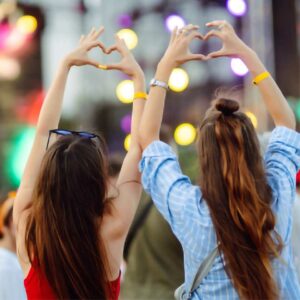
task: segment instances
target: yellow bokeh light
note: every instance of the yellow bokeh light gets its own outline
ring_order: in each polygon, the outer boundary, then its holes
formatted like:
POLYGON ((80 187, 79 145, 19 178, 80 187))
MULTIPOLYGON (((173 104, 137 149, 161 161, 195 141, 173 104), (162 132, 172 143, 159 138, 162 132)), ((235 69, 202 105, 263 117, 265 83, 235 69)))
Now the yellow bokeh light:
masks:
POLYGON ((189 123, 184 123, 182 124, 181 124, 175 129, 174 136, 176 143, 182 146, 186 146, 191 144, 195 141, 197 132, 196 128, 191 124, 189 123))
POLYGON ((250 119, 255 129, 256 127, 257 129, 258 123, 257 117, 252 113, 252 112, 248 111, 244 113, 250 118, 250 119))
POLYGON ((172 72, 169 81, 169 85, 170 89, 176 92, 181 92, 183 91, 188 87, 189 83, 189 77, 186 71, 180 68, 174 68, 172 72))
POLYGON ((37 28, 38 24, 37 20, 34 16, 28 15, 24 15, 17 20, 17 24, 16 25, 18 30, 23 33, 26 34, 31 34, 35 32, 37 28))
POLYGON ((118 85, 116 89, 116 94, 119 100, 123 103, 132 103, 134 95, 134 89, 133 82, 130 80, 122 80, 118 85))
POLYGON ((126 151, 128 151, 130 147, 131 139, 131 134, 128 134, 125 138, 124 143, 124 147, 126 151))
POLYGON ((126 44, 129 49, 133 49, 137 46, 138 42, 138 37, 136 33, 131 29, 125 28, 126 29, 122 29, 116 34, 120 37, 118 38, 124 39, 124 40, 126 44))

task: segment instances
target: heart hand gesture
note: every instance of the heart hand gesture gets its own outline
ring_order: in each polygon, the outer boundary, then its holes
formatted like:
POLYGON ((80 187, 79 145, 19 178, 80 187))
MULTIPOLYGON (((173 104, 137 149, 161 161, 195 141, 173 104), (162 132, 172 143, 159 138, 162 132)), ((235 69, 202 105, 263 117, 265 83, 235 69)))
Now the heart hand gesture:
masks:
POLYGON ((98 39, 103 32, 104 31, 104 27, 100 27, 97 31, 94 27, 87 36, 82 35, 79 41, 79 46, 74 50, 70 53, 67 56, 68 65, 71 67, 72 66, 76 66, 91 65, 97 67, 99 66, 99 62, 93 60, 88 57, 88 52, 92 49, 96 47, 99 47, 105 54, 106 52, 105 46, 98 40, 98 39))
POLYGON ((191 24, 190 24, 179 30, 176 27, 172 32, 169 45, 162 59, 162 61, 168 62, 173 68, 181 65, 189 61, 196 60, 204 60, 207 58, 202 54, 192 54, 189 48, 191 42, 195 39, 203 39, 202 35, 198 31, 199 27, 191 24))
POLYGON ((221 39, 223 43, 223 45, 221 49, 217 51, 211 53, 207 55, 207 58, 230 57, 241 57, 244 52, 250 48, 238 37, 233 28, 228 22, 224 21, 214 21, 206 24, 207 27, 217 27, 219 30, 214 29, 208 32, 204 37, 205 41, 212 37, 217 37, 221 39))
POLYGON ((128 49, 124 40, 120 39, 118 35, 116 35, 115 38, 115 44, 112 46, 108 48, 106 53, 109 54, 113 52, 113 51, 117 51, 121 56, 122 57, 120 62, 119 63, 111 64, 107 65, 106 68, 108 70, 118 70, 123 72, 129 76, 132 77, 136 77, 143 74, 143 72, 130 50, 128 49))

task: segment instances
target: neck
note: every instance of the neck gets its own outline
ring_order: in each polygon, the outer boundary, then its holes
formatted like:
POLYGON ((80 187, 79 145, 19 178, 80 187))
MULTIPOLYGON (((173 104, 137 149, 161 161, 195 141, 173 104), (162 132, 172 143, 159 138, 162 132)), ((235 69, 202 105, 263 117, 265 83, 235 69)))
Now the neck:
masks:
POLYGON ((7 235, 3 237, 0 241, 0 248, 3 248, 14 253, 16 253, 16 245, 14 241, 11 236, 7 235))

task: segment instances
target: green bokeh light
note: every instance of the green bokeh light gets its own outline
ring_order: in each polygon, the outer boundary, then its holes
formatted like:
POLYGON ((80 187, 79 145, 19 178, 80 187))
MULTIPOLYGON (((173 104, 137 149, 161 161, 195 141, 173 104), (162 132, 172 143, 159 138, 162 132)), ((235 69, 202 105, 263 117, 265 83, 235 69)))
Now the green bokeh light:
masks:
POLYGON ((295 108, 295 112, 297 120, 298 121, 300 121, 300 98, 296 103, 295 108))
POLYGON ((5 164, 6 173, 8 177, 10 184, 14 187, 18 187, 20 183, 23 172, 32 146, 35 134, 35 127, 26 126, 19 129, 13 137, 9 146, 9 150, 5 164))

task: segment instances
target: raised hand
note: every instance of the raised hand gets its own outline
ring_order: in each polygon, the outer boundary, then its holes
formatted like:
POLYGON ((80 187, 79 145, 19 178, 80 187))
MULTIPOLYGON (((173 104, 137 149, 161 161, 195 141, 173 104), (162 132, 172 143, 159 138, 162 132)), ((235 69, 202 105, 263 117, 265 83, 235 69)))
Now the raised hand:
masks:
POLYGON ((101 26, 97 31, 94 27, 87 36, 82 35, 79 41, 79 46, 74 50, 67 55, 66 59, 70 67, 73 66, 77 66, 90 65, 94 66, 98 68, 102 65, 98 62, 89 58, 88 53, 92 48, 99 47, 106 54, 106 50, 104 45, 98 40, 100 36, 103 32, 105 27, 101 26))
POLYGON ((189 47, 191 43, 194 39, 203 39, 203 37, 198 31, 199 27, 195 25, 190 24, 179 30, 176 27, 172 32, 169 45, 161 61, 167 62, 167 63, 172 65, 172 67, 176 67, 185 63, 189 61, 196 60, 204 60, 206 59, 205 55, 201 54, 195 54, 191 53, 189 47))
POLYGON ((221 39, 223 44, 221 49, 217 51, 211 53, 207 55, 208 58, 229 57, 238 57, 242 56, 245 51, 249 50, 249 47, 238 37, 233 28, 227 21, 214 21, 206 24, 207 27, 217 27, 217 29, 213 29, 204 36, 204 40, 207 40, 212 37, 216 37, 221 39))
POLYGON ((105 68, 108 70, 118 70, 123 72, 129 76, 134 77, 141 75, 143 75, 143 72, 130 50, 127 47, 124 40, 120 39, 118 35, 116 35, 115 38, 115 44, 107 49, 106 53, 109 54, 113 52, 113 51, 117 51, 121 56, 122 57, 120 62, 119 63, 106 65, 105 68))

